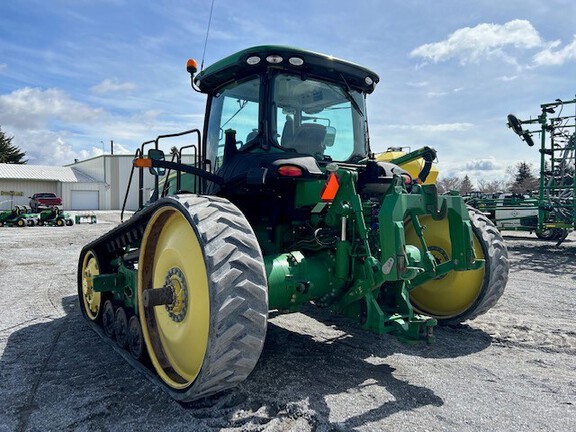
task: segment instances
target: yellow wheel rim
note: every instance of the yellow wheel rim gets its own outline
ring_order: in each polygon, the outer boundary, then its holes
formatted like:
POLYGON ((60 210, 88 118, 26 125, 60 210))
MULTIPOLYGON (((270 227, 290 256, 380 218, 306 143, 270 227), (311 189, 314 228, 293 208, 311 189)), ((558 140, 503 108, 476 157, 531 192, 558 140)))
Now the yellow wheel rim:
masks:
POLYGON ((150 220, 143 240, 139 265, 139 299, 144 289, 172 286, 174 299, 173 304, 150 307, 146 307, 139 301, 139 310, 144 339, 152 362, 161 379, 172 388, 181 389, 188 387, 196 378, 202 366, 208 343, 210 308, 207 274, 202 249, 193 228, 181 212, 171 207, 164 207, 157 211, 150 220))
MULTIPOLYGON (((484 279, 484 267, 477 270, 450 272, 444 276, 430 281, 420 286, 411 292, 410 297, 415 308, 424 313, 440 318, 450 318, 459 315, 469 309, 477 299, 482 290, 484 279)), ((419 221, 425 226, 424 235, 427 246, 438 263, 448 260, 451 254, 451 244, 449 230, 449 224, 447 219, 436 221, 429 216, 422 216, 419 221)), ((406 243, 420 247, 420 241, 413 228, 410 224, 406 232, 406 243)), ((476 235, 473 235, 473 245, 477 259, 484 259, 484 253, 476 235)))
POLYGON ((90 251, 84 256, 82 270, 82 298, 85 312, 90 320, 95 321, 99 316, 102 300, 102 293, 93 291, 93 277, 100 274, 99 269, 99 265, 96 257, 92 251, 90 251))

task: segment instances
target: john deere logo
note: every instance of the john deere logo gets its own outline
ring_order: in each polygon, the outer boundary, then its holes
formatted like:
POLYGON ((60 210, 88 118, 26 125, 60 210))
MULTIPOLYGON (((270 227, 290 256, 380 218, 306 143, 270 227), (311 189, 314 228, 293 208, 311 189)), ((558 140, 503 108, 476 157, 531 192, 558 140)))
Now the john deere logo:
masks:
POLYGON ((23 196, 23 192, 21 191, 0 191, 0 195, 5 196, 23 196))

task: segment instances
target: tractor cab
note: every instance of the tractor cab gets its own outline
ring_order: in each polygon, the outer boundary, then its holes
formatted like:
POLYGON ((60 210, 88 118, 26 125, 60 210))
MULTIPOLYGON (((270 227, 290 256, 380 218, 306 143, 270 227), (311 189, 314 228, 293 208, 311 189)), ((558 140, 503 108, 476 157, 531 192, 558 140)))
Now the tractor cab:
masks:
POLYGON ((193 81, 198 88, 209 95, 206 114, 205 139, 206 157, 216 170, 237 153, 277 153, 278 157, 311 156, 322 165, 333 161, 346 162, 357 162, 368 155, 368 144, 365 115, 365 95, 372 92, 379 79, 375 73, 357 65, 320 54, 283 47, 266 46, 248 49, 222 60, 199 74, 193 81), (230 129, 236 132, 234 144, 227 147, 225 131, 230 129))
POLYGON ((379 79, 375 73, 356 65, 321 54, 285 47, 263 46, 244 50, 220 61, 193 77, 193 83, 200 91, 208 94, 203 150, 208 169, 223 176, 226 182, 254 168, 277 172, 278 160, 288 160, 292 166, 299 168, 304 176, 319 174, 321 168, 334 161, 352 163, 365 159, 369 151, 365 111, 365 95, 372 92, 379 79))

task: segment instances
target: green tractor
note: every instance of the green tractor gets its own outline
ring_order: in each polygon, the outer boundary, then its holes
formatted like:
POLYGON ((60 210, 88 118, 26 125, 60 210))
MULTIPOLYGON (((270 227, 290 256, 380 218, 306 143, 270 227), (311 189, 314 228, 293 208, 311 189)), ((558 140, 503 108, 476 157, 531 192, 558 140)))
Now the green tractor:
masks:
POLYGON ((66 226, 72 226, 74 223, 69 213, 65 212, 61 209, 57 207, 50 207, 38 213, 38 217, 37 226, 57 226, 61 227, 66 226))
POLYGON ((33 226, 36 224, 36 216, 30 213, 30 209, 25 206, 16 206, 10 210, 0 211, 0 227, 7 226, 14 226, 18 227, 33 226))
POLYGON ((436 152, 428 147, 411 153, 390 154, 379 161, 370 150, 365 99, 374 89, 380 77, 364 67, 318 53, 280 46, 259 46, 233 54, 197 74, 195 61, 187 63, 194 89, 208 95, 204 127, 147 141, 136 152, 132 173, 139 171, 140 208, 132 217, 82 249, 78 269, 78 292, 82 313, 96 331, 115 340, 123 356, 177 400, 190 401, 233 387, 248 376, 259 359, 266 335, 268 311, 296 312, 307 302, 345 316, 377 334, 392 334, 404 341, 432 341, 436 323, 453 324, 477 317, 494 306, 504 291, 508 275, 507 252, 499 232, 482 213, 467 208, 459 195, 439 196, 432 177, 436 152), (170 159, 158 148, 161 139, 189 134, 193 143, 171 153, 170 159), (156 176, 154 193, 146 203, 142 194, 144 169, 156 176), (191 163, 182 163, 184 148, 195 152, 191 163))

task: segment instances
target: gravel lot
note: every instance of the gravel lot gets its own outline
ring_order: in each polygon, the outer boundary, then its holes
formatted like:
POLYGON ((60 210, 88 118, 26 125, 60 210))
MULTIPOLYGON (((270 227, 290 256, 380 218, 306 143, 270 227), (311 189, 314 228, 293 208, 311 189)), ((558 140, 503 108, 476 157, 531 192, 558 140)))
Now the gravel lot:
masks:
POLYGON ((76 297, 76 270, 79 251, 84 244, 111 229, 119 220, 118 212, 100 212, 97 225, 76 225, 69 227, 0 228, 0 431, 51 430, 128 430, 319 431, 371 431, 394 430, 421 431, 503 431, 576 430, 576 234, 572 233, 560 248, 526 234, 505 234, 511 259, 510 281, 502 299, 489 313, 466 325, 436 329, 436 344, 403 345, 390 336, 377 336, 359 329, 352 323, 311 307, 304 313, 271 317, 265 347, 259 363, 249 379, 233 391, 188 405, 176 403, 131 367, 82 320, 76 297))

